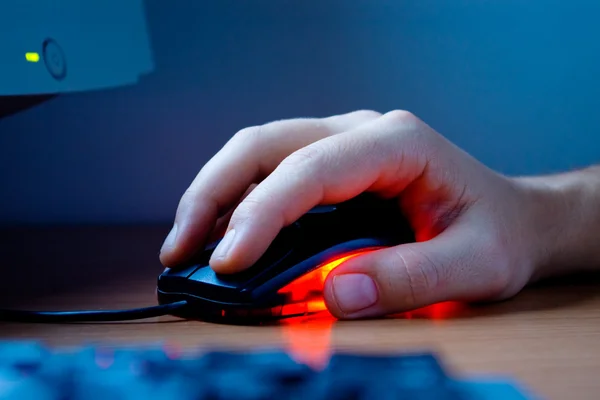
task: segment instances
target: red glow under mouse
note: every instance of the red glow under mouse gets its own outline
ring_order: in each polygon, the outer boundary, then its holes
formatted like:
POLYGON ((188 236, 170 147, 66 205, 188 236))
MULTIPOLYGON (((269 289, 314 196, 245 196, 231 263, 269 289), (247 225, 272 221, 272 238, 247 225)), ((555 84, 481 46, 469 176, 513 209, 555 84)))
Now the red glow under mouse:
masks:
POLYGON ((377 250, 382 247, 374 247, 357 250, 331 260, 323 264, 311 272, 297 279, 278 291, 279 294, 286 295, 287 299, 287 303, 281 307, 280 316, 300 315, 325 311, 327 310, 323 295, 323 290, 326 279, 330 272, 344 262, 355 257, 377 250))

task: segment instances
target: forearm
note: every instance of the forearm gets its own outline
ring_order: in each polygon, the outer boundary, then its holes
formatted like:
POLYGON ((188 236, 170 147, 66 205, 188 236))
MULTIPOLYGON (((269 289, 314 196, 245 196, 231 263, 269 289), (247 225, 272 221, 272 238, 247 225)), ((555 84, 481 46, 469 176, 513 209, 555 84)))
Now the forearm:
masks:
POLYGON ((534 241, 538 246, 536 260, 536 279, 553 275, 593 270, 600 270, 600 165, 581 170, 556 175, 517 179, 526 187, 531 199, 531 220, 535 236, 534 241))

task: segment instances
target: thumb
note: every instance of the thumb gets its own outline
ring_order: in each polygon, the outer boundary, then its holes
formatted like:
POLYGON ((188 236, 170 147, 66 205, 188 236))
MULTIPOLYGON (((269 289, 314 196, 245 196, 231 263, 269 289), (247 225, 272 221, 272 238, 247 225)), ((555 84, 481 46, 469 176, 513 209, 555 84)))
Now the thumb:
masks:
POLYGON ((505 287, 506 275, 498 266, 503 265, 487 255, 498 253, 493 251, 493 240, 486 240, 481 232, 463 227, 451 227, 440 235, 428 241, 405 244, 368 253, 348 260, 332 271, 326 279, 324 290, 325 301, 330 312, 336 317, 342 319, 350 319, 370 317, 379 317, 409 311, 444 301, 476 301, 481 299, 499 296, 505 287))

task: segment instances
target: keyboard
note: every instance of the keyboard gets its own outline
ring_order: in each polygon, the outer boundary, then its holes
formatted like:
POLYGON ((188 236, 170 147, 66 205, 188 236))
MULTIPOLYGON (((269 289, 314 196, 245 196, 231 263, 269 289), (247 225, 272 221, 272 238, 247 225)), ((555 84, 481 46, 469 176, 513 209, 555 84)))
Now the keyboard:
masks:
POLYGON ((533 399, 513 383, 499 379, 483 381, 458 379, 445 370, 438 357, 432 353, 406 353, 390 355, 373 355, 338 353, 332 355, 325 366, 314 368, 295 360, 285 352, 277 350, 232 351, 222 350, 179 352, 159 344, 150 346, 112 347, 96 345, 77 348, 50 348, 34 342, 0 342, 0 400, 74 400, 78 399, 107 400, 159 399, 164 400, 258 400, 269 399, 360 400, 364 399, 389 400, 403 399, 422 400, 492 400, 533 399))

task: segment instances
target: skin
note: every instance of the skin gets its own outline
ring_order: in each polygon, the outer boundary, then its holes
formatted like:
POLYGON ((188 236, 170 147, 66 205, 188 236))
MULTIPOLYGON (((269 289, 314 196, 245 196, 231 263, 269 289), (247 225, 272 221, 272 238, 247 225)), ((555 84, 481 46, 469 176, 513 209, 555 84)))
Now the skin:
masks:
POLYGON ((416 234, 417 242, 376 251, 346 261, 329 274, 324 289, 326 304, 332 314, 341 319, 376 317, 407 311, 444 301, 491 301, 511 298, 531 282, 553 275, 600 268, 600 248, 597 243, 600 232, 600 170, 596 167, 548 177, 506 177, 490 169, 456 146, 410 112, 399 110, 382 114, 372 111, 361 111, 320 119, 291 119, 241 130, 203 167, 181 199, 172 231, 165 240, 160 257, 165 267, 173 267, 188 259, 207 242, 226 233, 209 264, 218 273, 235 273, 250 266, 263 254, 282 227, 291 223, 316 205, 342 202, 368 190, 388 198, 398 198, 398 205, 407 215, 416 234))

